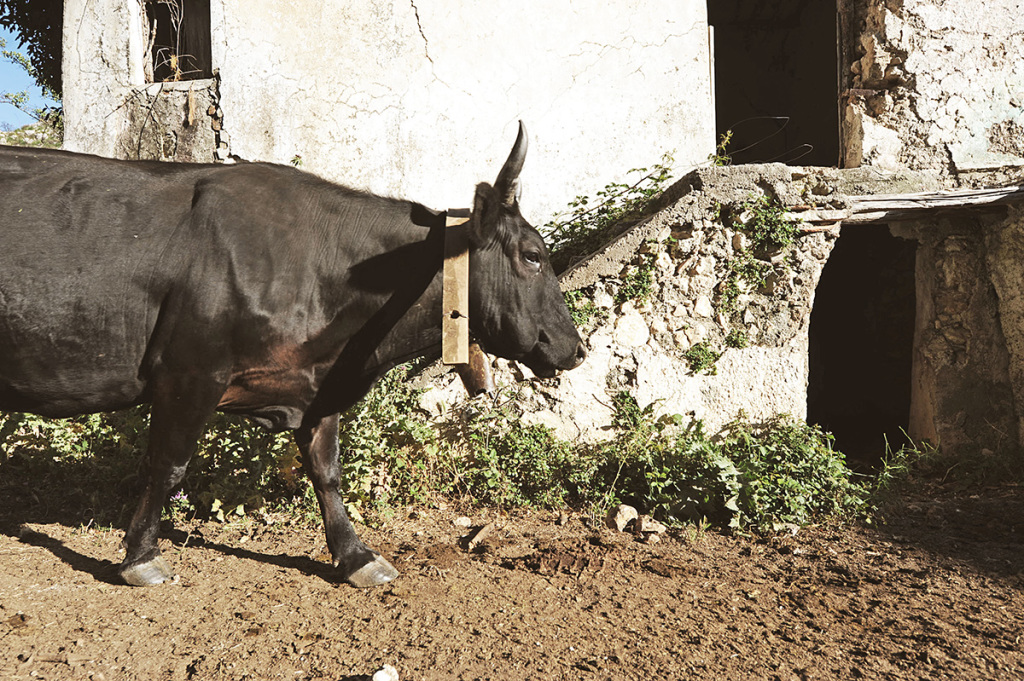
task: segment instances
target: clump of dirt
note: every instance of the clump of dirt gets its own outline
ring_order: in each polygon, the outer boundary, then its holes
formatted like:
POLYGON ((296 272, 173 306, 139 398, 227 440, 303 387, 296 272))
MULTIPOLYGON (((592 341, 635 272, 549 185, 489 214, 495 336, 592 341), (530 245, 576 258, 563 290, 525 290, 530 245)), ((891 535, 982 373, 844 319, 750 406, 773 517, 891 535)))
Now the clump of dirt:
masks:
POLYGON ((556 523, 557 514, 479 512, 471 519, 475 528, 491 525, 486 537, 467 551, 474 528, 461 527, 451 509, 415 509, 362 534, 403 572, 397 581, 380 589, 357 590, 335 581, 320 531, 275 520, 231 524, 193 523, 166 531, 161 545, 181 576, 179 584, 147 589, 122 586, 115 575, 122 532, 48 521, 41 509, 0 502, 0 677, 14 679, 366 679, 384 664, 396 666, 402 679, 783 679, 1010 679, 1024 676, 1024 598, 1024 501, 1017 486, 921 489, 887 509, 878 527, 826 525, 774 537, 734 537, 692 529, 673 530, 653 545, 572 516, 564 526, 556 523))

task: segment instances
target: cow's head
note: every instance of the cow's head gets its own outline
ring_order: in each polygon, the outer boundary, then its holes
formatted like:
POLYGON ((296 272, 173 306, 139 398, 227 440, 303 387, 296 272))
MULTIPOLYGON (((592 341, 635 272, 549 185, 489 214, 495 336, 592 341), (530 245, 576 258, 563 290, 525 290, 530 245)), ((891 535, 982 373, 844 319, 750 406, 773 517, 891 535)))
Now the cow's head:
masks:
POLYGON ((477 187, 470 225, 470 329, 488 352, 526 364, 537 376, 553 376, 558 369, 573 369, 583 361, 586 351, 568 311, 540 234, 521 215, 519 209, 519 178, 527 148, 527 135, 521 122, 517 140, 494 185, 482 183, 477 187))

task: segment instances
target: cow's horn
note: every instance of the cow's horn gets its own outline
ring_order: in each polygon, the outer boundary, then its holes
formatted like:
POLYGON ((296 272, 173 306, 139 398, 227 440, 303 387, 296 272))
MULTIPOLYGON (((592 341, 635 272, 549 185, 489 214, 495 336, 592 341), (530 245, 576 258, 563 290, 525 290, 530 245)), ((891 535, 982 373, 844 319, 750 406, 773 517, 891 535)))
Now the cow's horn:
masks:
POLYGON ((512 206, 519 198, 519 175, 523 166, 528 144, 528 138, 524 124, 520 120, 518 136, 506 162, 499 173, 495 186, 505 205, 512 206))

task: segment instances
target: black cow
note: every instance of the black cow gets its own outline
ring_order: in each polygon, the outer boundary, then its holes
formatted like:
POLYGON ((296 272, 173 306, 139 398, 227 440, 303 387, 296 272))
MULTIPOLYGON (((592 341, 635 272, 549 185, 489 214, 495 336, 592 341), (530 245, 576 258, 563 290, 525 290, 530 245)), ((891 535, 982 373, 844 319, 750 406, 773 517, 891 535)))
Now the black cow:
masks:
MULTIPOLYGON (((120 161, 58 151, 0 147, 0 409, 60 417, 151 403, 148 469, 141 498, 125 535, 126 556, 118 571, 129 585, 156 585, 174 577, 157 544, 158 521, 169 491, 180 482, 204 426, 215 410, 245 415, 274 430, 292 429, 321 508, 328 545, 340 578, 360 587, 382 584, 397 576, 397 570, 358 538, 347 517, 339 491, 338 415, 360 400, 380 376, 395 364, 439 350, 445 217, 417 204, 342 188, 290 167, 259 163, 228 165, 120 161)), ((494 185, 477 186, 470 224, 470 329, 490 352, 525 364, 541 377, 578 366, 586 353, 566 308, 540 235, 519 214, 517 189, 527 144, 523 127, 494 185)))

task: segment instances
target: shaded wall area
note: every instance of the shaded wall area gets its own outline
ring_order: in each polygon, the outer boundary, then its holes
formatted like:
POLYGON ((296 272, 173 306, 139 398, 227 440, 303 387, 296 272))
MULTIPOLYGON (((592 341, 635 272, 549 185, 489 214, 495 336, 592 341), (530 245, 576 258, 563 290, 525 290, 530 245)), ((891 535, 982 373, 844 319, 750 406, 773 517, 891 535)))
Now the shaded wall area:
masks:
POLYGON ((827 0, 711 0, 708 4, 708 22, 714 29, 714 47, 717 131, 719 136, 730 130, 734 133, 727 152, 736 164, 771 162, 819 166, 836 166, 839 158, 836 6, 827 0))
POLYGON ((835 434, 837 448, 849 456, 852 463, 872 466, 885 451, 886 441, 895 448, 904 443, 910 416, 912 361, 915 325, 915 241, 893 237, 885 224, 844 228, 823 270, 815 296, 809 332, 808 420, 835 434))

